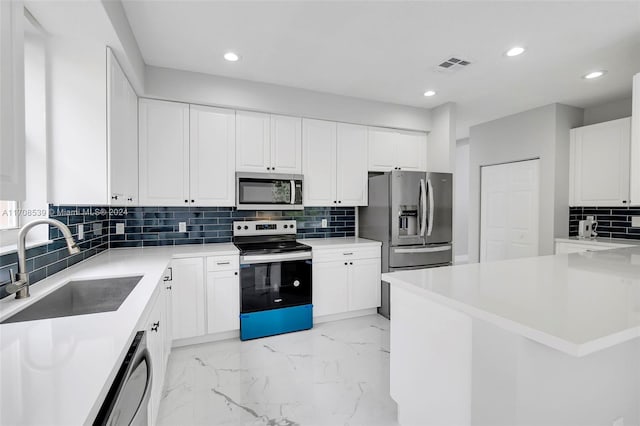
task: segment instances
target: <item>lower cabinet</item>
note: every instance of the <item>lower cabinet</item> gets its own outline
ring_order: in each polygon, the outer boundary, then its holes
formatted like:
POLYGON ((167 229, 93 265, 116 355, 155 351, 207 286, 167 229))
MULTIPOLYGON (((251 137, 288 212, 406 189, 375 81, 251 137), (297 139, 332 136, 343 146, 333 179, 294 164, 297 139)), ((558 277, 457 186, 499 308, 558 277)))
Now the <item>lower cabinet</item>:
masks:
POLYGON ((314 317, 343 313, 373 308, 380 306, 380 283, 381 265, 379 248, 372 250, 368 248, 363 250, 356 250, 341 251, 332 250, 324 252, 320 250, 314 252, 313 275, 313 295, 314 317))
POLYGON ((169 347, 171 341, 170 324, 167 320, 167 299, 170 299, 170 295, 161 284, 157 292, 156 298, 146 323, 146 332, 147 346, 151 360, 152 379, 151 392, 148 409, 148 414, 149 424, 154 425, 157 417, 164 383, 169 347))
POLYGON ((205 308, 204 265, 204 257, 195 258, 175 259, 171 262, 171 269, 172 279, 171 283, 172 303, 172 339, 179 339, 190 338, 204 335, 206 331, 205 308))
POLYGON ((240 300, 239 275, 237 268, 225 270, 215 271, 208 271, 207 276, 207 333, 215 333, 239 330, 240 300))

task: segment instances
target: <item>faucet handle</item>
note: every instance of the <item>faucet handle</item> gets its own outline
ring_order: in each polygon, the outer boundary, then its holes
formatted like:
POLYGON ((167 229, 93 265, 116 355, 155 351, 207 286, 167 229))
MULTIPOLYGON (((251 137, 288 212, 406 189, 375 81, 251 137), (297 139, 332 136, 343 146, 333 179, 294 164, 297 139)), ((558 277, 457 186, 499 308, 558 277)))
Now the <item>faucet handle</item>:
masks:
POLYGON ((5 286, 7 293, 12 294, 16 293, 24 287, 26 283, 26 279, 23 281, 20 275, 27 275, 25 274, 14 273, 13 269, 10 269, 9 272, 11 282, 5 286))

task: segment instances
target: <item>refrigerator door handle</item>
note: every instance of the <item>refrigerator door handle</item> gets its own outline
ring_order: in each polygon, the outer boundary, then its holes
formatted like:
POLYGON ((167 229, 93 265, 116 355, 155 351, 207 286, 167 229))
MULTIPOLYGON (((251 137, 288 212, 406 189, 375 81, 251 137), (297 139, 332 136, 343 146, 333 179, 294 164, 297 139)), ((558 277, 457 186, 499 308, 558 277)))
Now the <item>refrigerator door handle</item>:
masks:
POLYGON ((426 228, 426 195, 425 180, 420 178, 420 204, 419 208, 421 213, 420 218, 420 236, 424 237, 426 228))
POLYGON ((429 199, 429 218, 428 223, 427 236, 431 236, 433 230, 434 214, 434 191, 433 186, 430 179, 427 180, 429 199))
POLYGON ((394 252, 400 254, 423 253, 428 253, 448 251, 452 249, 452 245, 444 245, 446 246, 431 247, 409 248, 400 248, 394 249, 394 252))

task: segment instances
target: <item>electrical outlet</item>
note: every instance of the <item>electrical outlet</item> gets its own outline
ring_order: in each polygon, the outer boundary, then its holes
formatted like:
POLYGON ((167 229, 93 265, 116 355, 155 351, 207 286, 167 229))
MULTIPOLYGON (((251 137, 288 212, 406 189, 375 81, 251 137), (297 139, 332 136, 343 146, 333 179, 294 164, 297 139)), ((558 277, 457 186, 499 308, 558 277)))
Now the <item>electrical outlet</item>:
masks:
POLYGON ((97 236, 102 235, 102 224, 100 223, 94 223, 93 226, 93 234, 97 236))
POLYGON ((327 220, 328 219, 322 219, 321 222, 321 227, 323 228, 327 228, 328 225, 327 220))
POLYGON ((640 216, 632 216, 631 222, 631 226, 634 227, 640 227, 640 216))
POLYGON ((186 226, 186 222, 179 222, 179 228, 178 232, 187 232, 186 226))
POLYGON ((624 426, 624 419, 623 417, 619 417, 613 421, 612 426, 624 426))
POLYGON ((78 240, 83 240, 84 238, 84 226, 83 224, 79 224, 77 228, 77 236, 78 240))
POLYGON ((116 223, 116 228, 115 226, 116 234, 124 234, 124 223, 116 223))

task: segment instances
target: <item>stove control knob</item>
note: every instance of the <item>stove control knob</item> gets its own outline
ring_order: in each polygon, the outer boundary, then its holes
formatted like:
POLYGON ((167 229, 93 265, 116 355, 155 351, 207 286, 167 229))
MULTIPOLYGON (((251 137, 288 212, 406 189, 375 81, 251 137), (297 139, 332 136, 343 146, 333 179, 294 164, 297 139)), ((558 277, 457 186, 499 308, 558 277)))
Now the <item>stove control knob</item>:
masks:
POLYGON ((245 225, 244 228, 246 230, 248 230, 249 227, 245 225))
POLYGON ((242 227, 241 226, 237 226, 237 228, 239 231, 242 227))
POLYGON ((293 283, 294 288, 295 287, 299 287, 300 286, 300 282, 299 280, 295 280, 293 283))
POLYGON ((291 223, 290 228, 294 228, 294 226, 296 225, 292 224, 291 223))
POLYGON ((288 225, 285 224, 284 227, 286 230, 288 227, 288 225))

